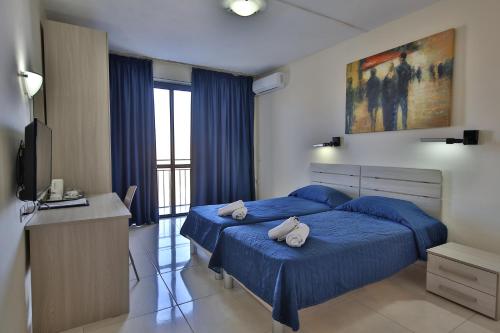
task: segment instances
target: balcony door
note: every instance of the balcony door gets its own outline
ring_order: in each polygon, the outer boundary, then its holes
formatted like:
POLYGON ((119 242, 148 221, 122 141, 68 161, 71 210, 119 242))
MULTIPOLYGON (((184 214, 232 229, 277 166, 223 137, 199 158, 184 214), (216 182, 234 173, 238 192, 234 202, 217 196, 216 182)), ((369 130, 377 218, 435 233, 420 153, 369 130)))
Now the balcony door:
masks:
POLYGON ((163 82, 155 82, 154 95, 155 111, 157 165, 159 197, 159 211, 160 217, 176 216, 185 214, 189 211, 190 203, 190 173, 191 169, 190 144, 191 112, 191 87, 187 85, 172 84, 163 82))

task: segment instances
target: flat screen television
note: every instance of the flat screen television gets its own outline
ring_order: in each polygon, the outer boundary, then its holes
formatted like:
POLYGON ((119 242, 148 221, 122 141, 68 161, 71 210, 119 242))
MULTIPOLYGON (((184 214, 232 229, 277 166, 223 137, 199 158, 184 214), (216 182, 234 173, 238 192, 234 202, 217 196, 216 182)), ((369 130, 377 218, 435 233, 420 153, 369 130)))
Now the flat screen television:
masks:
POLYGON ((36 201, 41 199, 49 188, 51 184, 52 162, 52 132, 50 128, 36 119, 25 127, 25 135, 24 146, 22 150, 20 164, 21 170, 18 170, 19 175, 18 184, 20 186, 19 199, 26 201, 36 201))

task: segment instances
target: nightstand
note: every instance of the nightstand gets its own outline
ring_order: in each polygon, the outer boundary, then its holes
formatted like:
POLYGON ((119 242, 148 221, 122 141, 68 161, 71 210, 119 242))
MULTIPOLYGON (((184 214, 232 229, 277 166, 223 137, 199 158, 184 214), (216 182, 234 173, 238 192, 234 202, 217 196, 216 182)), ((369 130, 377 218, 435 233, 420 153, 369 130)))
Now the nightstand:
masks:
POLYGON ((449 243, 432 248, 428 250, 427 276, 427 290, 478 312, 498 321, 500 313, 499 292, 500 256, 495 254, 473 248, 455 243, 449 243))

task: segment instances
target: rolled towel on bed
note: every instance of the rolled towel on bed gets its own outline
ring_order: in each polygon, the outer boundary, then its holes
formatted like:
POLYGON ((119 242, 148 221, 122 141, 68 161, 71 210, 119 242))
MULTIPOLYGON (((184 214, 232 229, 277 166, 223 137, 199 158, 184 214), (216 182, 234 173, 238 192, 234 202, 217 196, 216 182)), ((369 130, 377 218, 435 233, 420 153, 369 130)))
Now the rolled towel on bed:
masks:
POLYGON ((241 207, 232 212, 232 218, 236 220, 241 220, 245 219, 246 215, 247 215, 248 209, 245 207, 241 207))
POLYGON ((288 233, 281 236, 277 238, 277 241, 280 242, 285 241, 288 234, 294 230, 298 227, 298 225, 288 233))
POLYGON ((306 224, 300 223, 297 228, 294 229, 294 230, 287 234, 286 239, 286 243, 291 247, 301 247, 305 242, 309 234, 310 230, 308 226, 306 224))
POLYGON ((274 228, 273 228, 268 231, 268 235, 270 239, 283 239, 282 237, 286 236, 289 233, 296 228, 299 224, 300 223, 297 217, 290 217, 282 223, 274 228))
POLYGON ((238 209, 244 207, 244 203, 242 200, 238 200, 218 209, 218 215, 221 216, 227 216, 232 215, 233 212, 238 209))

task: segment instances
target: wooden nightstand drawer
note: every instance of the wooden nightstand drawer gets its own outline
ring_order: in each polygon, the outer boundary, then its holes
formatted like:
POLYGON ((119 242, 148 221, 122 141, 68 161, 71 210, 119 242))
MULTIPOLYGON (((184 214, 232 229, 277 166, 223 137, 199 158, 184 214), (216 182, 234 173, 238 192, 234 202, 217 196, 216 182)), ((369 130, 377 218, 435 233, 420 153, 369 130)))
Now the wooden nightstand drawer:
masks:
POLYGON ((454 281, 496 297, 497 293, 497 274, 470 266, 462 263, 431 254, 429 254, 427 270, 432 273, 446 278, 450 280, 454 281))
POLYGON ((494 318, 496 317, 496 298, 490 295, 439 276, 428 272, 427 275, 427 290, 441 296, 481 313, 489 317, 494 318))

